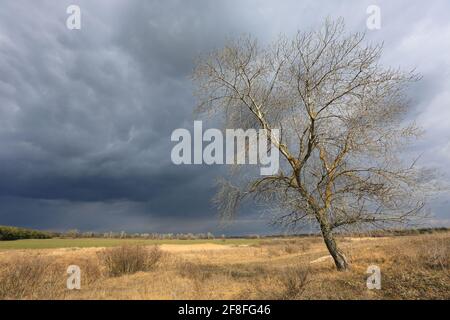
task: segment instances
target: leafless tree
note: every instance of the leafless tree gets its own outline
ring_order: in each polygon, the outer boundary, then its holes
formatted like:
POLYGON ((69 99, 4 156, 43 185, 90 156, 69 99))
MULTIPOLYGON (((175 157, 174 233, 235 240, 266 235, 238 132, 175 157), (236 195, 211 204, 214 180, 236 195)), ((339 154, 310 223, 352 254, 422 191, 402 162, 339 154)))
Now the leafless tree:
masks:
POLYGON ((342 20, 333 21, 327 20, 319 30, 299 33, 292 39, 281 36, 275 43, 261 47, 251 36, 227 43, 225 47, 199 59, 193 76, 200 102, 199 111, 203 113, 218 112, 224 115, 226 128, 265 128, 268 138, 279 151, 282 163, 278 173, 270 176, 253 175, 244 179, 241 174, 238 186, 223 181, 216 196, 219 211, 225 216, 233 216, 241 199, 251 196, 269 206, 280 208, 275 221, 284 226, 298 226, 305 222, 317 224, 338 270, 346 270, 349 264, 333 237, 336 230, 365 225, 383 227, 397 223, 405 224, 418 214, 423 205, 420 195, 420 175, 414 161, 406 165, 400 151, 420 133, 414 124, 404 124, 409 102, 405 97, 405 89, 408 83, 419 79, 414 73, 382 67, 379 63, 383 45, 366 44, 364 33, 347 34, 342 20), (271 131, 275 128, 281 129, 281 137, 278 141, 271 131))

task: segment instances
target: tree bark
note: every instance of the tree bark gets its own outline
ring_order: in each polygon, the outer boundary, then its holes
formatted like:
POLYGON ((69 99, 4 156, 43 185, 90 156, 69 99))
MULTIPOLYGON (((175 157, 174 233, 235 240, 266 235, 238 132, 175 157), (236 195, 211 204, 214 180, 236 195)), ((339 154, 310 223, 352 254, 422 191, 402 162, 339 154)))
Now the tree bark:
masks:
POLYGON ((324 241, 333 259, 335 264, 338 271, 344 271, 348 270, 348 264, 347 260, 345 256, 338 248, 336 242, 332 233, 330 229, 325 226, 321 225, 321 229, 324 241))

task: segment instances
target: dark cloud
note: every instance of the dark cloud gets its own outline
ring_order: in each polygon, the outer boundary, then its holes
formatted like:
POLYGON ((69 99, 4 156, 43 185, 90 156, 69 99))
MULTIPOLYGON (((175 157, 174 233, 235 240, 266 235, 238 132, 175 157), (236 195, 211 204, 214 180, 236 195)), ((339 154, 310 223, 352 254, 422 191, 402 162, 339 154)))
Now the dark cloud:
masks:
MULTIPOLYGON (((371 1, 356 1, 339 4, 333 1, 208 1, 75 1, 82 9, 82 30, 70 31, 65 27, 66 9, 74 1, 22 1, 4 0, 0 14, 0 223, 50 229, 80 228, 85 230, 190 231, 206 231, 244 233, 267 231, 265 218, 249 210, 236 224, 224 231, 217 227, 217 217, 210 203, 214 188, 214 178, 220 175, 224 168, 199 166, 174 166, 170 160, 170 134, 176 127, 192 128, 194 101, 189 77, 194 59, 200 54, 222 45, 226 38, 251 33, 268 42, 280 33, 292 34, 299 29, 317 26, 326 17, 344 17, 350 30, 365 29, 366 9, 371 1)), ((446 1, 410 5, 407 1, 396 2, 378 1, 382 11, 382 30, 368 32, 368 40, 385 41, 385 63, 408 68, 416 67, 425 77, 412 91, 415 109, 414 117, 426 128, 427 134, 419 149, 425 153, 424 159, 448 174, 450 157, 449 73, 450 24, 446 13, 450 7, 446 1)), ((448 206, 442 204, 450 197, 446 194, 436 207, 437 223, 448 223, 448 206)))

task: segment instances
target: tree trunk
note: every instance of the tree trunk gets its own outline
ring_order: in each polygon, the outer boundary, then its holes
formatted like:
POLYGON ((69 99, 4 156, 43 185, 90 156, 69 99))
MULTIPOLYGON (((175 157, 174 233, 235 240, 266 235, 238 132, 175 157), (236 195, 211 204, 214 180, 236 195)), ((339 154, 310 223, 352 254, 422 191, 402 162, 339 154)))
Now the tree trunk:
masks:
POLYGON ((322 235, 325 243, 330 253, 334 260, 336 267, 338 271, 346 271, 348 268, 348 264, 345 256, 338 248, 331 230, 325 226, 321 226, 322 235))

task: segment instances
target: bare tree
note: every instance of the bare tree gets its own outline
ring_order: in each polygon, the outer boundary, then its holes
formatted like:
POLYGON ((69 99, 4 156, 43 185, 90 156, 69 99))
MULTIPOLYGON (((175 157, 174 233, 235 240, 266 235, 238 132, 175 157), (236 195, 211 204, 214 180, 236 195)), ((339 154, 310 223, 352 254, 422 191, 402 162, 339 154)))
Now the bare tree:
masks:
POLYGON ((419 172, 414 163, 406 165, 400 156, 402 148, 420 133, 414 124, 404 124, 408 106, 404 89, 409 82, 419 80, 416 74, 379 66, 382 45, 365 44, 363 33, 345 34, 343 20, 327 21, 318 31, 300 32, 292 39, 282 37, 270 45, 262 47, 250 36, 228 43, 224 48, 199 59, 193 76, 200 101, 199 112, 219 112, 224 115, 226 128, 265 128, 269 139, 280 152, 282 164, 278 173, 270 176, 253 175, 240 180, 237 186, 227 182, 222 183, 216 198, 220 214, 230 217, 234 215, 240 200, 251 195, 265 204, 280 209, 275 221, 281 225, 293 227, 306 222, 313 222, 319 227, 325 243, 339 270, 347 270, 347 260, 337 245, 333 234, 338 229, 366 225, 381 227, 397 223, 405 223, 419 212, 424 204, 417 195, 420 191, 419 172), (271 131, 275 128, 281 129, 281 138, 277 140, 271 131))

